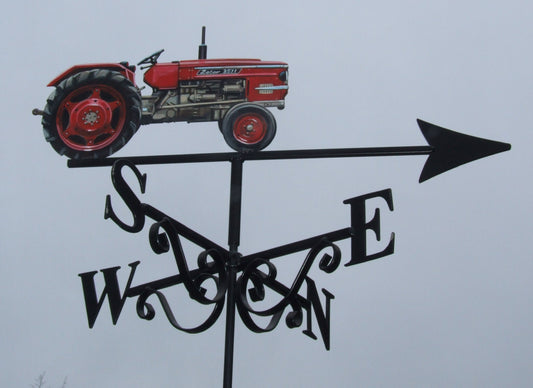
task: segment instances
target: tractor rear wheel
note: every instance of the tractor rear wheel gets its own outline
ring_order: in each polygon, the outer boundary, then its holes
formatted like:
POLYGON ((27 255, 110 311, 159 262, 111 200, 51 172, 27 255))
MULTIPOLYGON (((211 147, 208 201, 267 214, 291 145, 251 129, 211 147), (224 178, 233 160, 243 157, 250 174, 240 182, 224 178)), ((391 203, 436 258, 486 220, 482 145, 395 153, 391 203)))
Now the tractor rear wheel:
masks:
POLYGON ((140 124, 141 108, 141 98, 137 88, 125 77, 118 72, 104 69, 95 69, 78 73, 62 81, 48 99, 43 114, 42 124, 45 138, 59 154, 73 159, 104 158, 114 153, 124 146, 137 130, 140 124))
POLYGON ((233 107, 227 112, 222 121, 221 128, 226 143, 233 149, 242 153, 247 153, 262 150, 270 144, 275 136, 276 132, 276 122, 272 113, 267 109, 259 105, 251 103, 243 103, 233 107))

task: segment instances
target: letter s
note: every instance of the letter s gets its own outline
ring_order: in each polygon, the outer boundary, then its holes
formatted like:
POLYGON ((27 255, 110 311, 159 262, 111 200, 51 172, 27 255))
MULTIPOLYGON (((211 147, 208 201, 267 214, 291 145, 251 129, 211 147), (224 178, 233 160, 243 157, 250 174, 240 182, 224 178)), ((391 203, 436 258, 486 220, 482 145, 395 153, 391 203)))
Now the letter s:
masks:
POLYGON ((120 220, 112 208, 110 195, 106 196, 105 212, 104 217, 106 219, 111 218, 119 227, 128 232, 133 233, 139 232, 143 229, 145 221, 145 216, 142 208, 142 204, 135 194, 129 186, 122 175, 122 169, 126 166, 130 168, 134 173, 139 183, 141 192, 144 193, 146 185, 146 174, 142 174, 132 162, 120 159, 115 162, 111 170, 111 176, 113 185, 132 213, 133 219, 133 225, 129 225, 120 220))

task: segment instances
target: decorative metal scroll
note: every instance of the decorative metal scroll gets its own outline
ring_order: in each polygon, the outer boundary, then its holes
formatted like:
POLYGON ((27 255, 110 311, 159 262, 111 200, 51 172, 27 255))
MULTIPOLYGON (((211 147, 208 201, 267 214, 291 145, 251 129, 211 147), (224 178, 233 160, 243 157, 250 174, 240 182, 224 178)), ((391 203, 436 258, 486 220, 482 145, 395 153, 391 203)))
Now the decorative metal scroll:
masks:
MULTIPOLYGON (((146 224, 146 218, 151 218, 154 222, 149 228, 149 244, 155 254, 172 252, 177 269, 176 275, 137 286, 132 285, 139 261, 130 264, 130 274, 124 291, 120 291, 117 276, 118 267, 102 269, 105 285, 100 297, 97 296, 94 278, 97 270, 80 274, 85 298, 89 327, 93 327, 106 296, 108 301, 113 323, 117 321, 127 298, 137 298, 137 313, 140 318, 150 320, 157 314, 152 300, 156 299, 171 325, 179 330, 190 333, 197 333, 209 329, 219 317, 223 309, 228 285, 227 271, 230 261, 230 252, 157 209, 146 203, 142 203, 123 177, 123 169, 127 168, 134 172, 142 194, 146 187, 146 178, 132 162, 118 159, 113 166, 111 174, 114 187, 131 212, 133 222, 128 224, 121 220, 114 211, 110 195, 106 197, 105 218, 113 220, 120 228, 131 233, 137 233, 143 230, 146 224), (182 283, 192 300, 212 308, 211 313, 202 323, 194 327, 186 327, 179 323, 164 293, 164 289, 182 283), (190 270, 180 240, 184 238, 204 249, 197 257, 197 268, 190 270), (215 285, 214 296, 208 297, 203 284, 209 281, 215 285)), ((240 317, 249 330, 259 333, 272 331, 278 325, 286 310, 285 323, 290 329, 302 326, 305 309, 307 316, 305 334, 312 338, 317 338, 312 329, 312 313, 314 313, 325 347, 329 350, 330 302, 335 296, 326 290, 322 290, 326 301, 323 309, 315 282, 308 275, 312 266, 318 261, 318 269, 330 274, 338 268, 341 260, 341 251, 334 242, 348 238, 352 240, 352 259, 345 265, 351 265, 392 254, 394 247, 394 233, 390 238, 387 248, 380 252, 369 255, 366 251, 366 230, 374 230, 379 241, 380 212, 377 208, 374 218, 368 223, 365 219, 365 203, 369 198, 382 197, 392 211, 392 191, 388 189, 344 201, 351 206, 351 226, 346 228, 268 250, 241 257, 235 267, 240 274, 236 283, 237 292, 235 300, 240 317), (277 271, 272 259, 308 250, 301 267, 291 286, 287 287, 276 279, 277 271), (270 289, 281 296, 281 300, 270 308, 259 310, 253 307, 254 303, 265 299, 265 289, 270 289), (270 317, 269 323, 263 328, 257 324, 253 317, 270 317), (307 292, 302 296, 301 289, 305 282, 307 292)))

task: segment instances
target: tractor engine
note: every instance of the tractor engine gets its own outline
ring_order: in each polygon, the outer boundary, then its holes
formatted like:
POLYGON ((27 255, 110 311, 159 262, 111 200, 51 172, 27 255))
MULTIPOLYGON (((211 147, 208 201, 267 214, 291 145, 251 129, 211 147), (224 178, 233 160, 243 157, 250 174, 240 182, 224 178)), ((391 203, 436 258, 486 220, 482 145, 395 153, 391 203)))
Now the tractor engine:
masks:
POLYGON ((231 106, 237 103, 245 101, 245 79, 229 79, 211 80, 188 80, 180 81, 177 89, 155 91, 151 96, 142 96, 142 124, 153 123, 184 121, 190 122, 201 121, 219 121, 231 106))

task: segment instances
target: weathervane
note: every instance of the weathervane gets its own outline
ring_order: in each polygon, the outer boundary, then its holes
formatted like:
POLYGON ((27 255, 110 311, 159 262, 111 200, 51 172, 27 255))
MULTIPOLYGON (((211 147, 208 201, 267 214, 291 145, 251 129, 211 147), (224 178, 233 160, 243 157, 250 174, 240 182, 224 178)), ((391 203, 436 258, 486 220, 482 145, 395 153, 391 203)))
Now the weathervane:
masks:
POLYGON ((394 254, 395 236, 392 232, 383 251, 367 252, 367 231, 374 231, 377 240, 381 240, 381 209, 377 207, 371 220, 366 220, 367 200, 379 198, 390 212, 394 210, 391 188, 343 200, 349 209, 350 224, 340 229, 263 251, 245 255, 239 253, 243 167, 245 161, 321 158, 429 155, 420 176, 420 183, 459 165, 511 149, 509 144, 465 135, 419 120, 418 124, 429 145, 419 146, 270 151, 256 152, 266 147, 275 136, 276 122, 267 107, 283 108, 288 88, 287 63, 255 60, 206 60, 205 31, 204 27, 198 60, 158 64, 159 51, 139 62, 148 66, 144 81, 154 88, 153 95, 141 97, 134 85, 134 67, 127 63, 74 66, 49 84, 56 87, 43 111, 34 110, 34 114, 41 114, 46 138, 57 152, 69 156, 68 167, 112 166, 111 175, 113 186, 130 211, 133 221, 126 223, 114 212, 112 196, 106 196, 105 217, 127 232, 138 233, 147 227, 147 218, 152 219, 148 235, 150 247, 155 254, 172 253, 178 273, 143 284, 135 284, 134 280, 140 261, 131 262, 127 284, 121 289, 117 278, 118 266, 101 269, 105 286, 97 293, 95 282, 96 270, 79 274, 82 283, 89 327, 92 329, 107 296, 113 324, 116 324, 127 299, 136 297, 136 310, 140 318, 150 320, 156 316, 156 301, 173 327, 191 334, 208 330, 218 320, 226 304, 224 387, 232 386, 235 319, 236 312, 249 330, 259 333, 273 331, 283 318, 290 329, 304 326, 303 334, 315 339, 320 335, 326 349, 330 349, 330 305, 334 295, 323 288, 320 294, 314 280, 309 277, 310 268, 315 267, 328 274, 337 270, 341 263, 341 250, 335 243, 349 238, 352 250, 343 265, 350 266, 394 254), (124 168, 135 174, 141 193, 145 192, 148 177, 139 170, 138 165, 225 162, 231 163, 228 245, 226 249, 140 199, 124 179, 124 168), (237 152, 200 154, 105 158, 121 148, 142 124, 169 121, 218 121, 225 140, 237 152), (182 326, 164 293, 167 288, 183 284, 192 300, 210 307, 210 313, 202 323, 193 327, 182 326), (303 262, 297 275, 290 286, 277 281, 275 259, 300 252, 303 262), (195 268, 190 268, 182 246, 184 239, 201 248, 195 268), (270 307, 264 307, 267 289, 280 296, 270 307), (268 319, 267 325, 259 325, 256 320, 261 317, 268 319), (313 327, 313 316, 319 331, 313 327))

